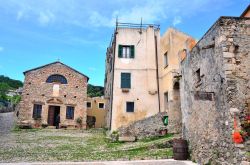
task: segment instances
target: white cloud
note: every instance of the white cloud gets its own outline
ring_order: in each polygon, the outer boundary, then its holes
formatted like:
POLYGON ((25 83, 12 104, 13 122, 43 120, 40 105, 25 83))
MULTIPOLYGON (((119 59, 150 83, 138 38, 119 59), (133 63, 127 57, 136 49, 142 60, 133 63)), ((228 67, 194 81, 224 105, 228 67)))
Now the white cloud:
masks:
POLYGON ((0 46, 0 51, 1 53, 4 49, 5 48, 0 46))
POLYGON ((4 11, 7 13, 15 14, 18 21, 29 21, 37 23, 42 26, 45 26, 51 24, 55 25, 66 24, 87 28, 98 27, 114 27, 116 18, 117 16, 121 22, 125 22, 140 23, 141 17, 144 23, 159 23, 167 19, 172 20, 175 25, 181 22, 180 18, 184 18, 202 11, 209 11, 210 7, 216 2, 216 7, 221 9, 227 0, 191 0, 187 1, 179 0, 142 0, 138 1, 130 0, 114 0, 106 1, 94 0, 90 1, 74 0, 38 0, 34 1, 30 0, 9 0, 7 1, 1 1, 0 10, 4 11))
POLYGON ((41 12, 40 11, 38 20, 40 24, 44 26, 54 21, 55 19, 55 18, 54 14, 48 11, 49 12, 41 12))
POLYGON ((98 69, 94 67, 89 67, 88 70, 91 71, 96 71, 98 69))
POLYGON ((176 16, 175 18, 174 16, 173 25, 174 26, 175 26, 181 23, 182 21, 181 17, 180 16, 176 16))

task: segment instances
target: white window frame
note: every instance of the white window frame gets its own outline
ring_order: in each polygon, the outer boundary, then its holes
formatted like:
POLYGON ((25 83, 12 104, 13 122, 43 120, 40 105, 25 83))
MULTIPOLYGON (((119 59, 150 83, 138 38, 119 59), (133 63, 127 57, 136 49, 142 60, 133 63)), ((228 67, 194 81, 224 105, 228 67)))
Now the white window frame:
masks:
POLYGON ((122 48, 122 58, 131 58, 131 48, 132 47, 128 46, 123 45, 122 48))
POLYGON ((103 102, 98 102, 98 109, 105 109, 105 103, 103 102), (103 108, 100 108, 100 104, 103 104, 104 105, 103 108))

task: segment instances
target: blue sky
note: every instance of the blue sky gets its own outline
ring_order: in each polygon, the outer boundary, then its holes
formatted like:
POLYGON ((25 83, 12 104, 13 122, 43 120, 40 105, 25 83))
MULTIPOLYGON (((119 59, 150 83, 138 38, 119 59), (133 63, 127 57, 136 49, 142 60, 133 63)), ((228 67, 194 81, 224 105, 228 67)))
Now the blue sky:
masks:
POLYGON ((105 69, 105 57, 106 49, 109 44, 117 16, 121 22, 127 22, 140 23, 141 16, 144 23, 153 23, 160 24, 161 28, 161 33, 164 33, 168 27, 172 26, 192 36, 197 39, 201 38, 211 25, 221 16, 239 16, 250 2, 250 0, 155 0, 82 0, 0 0, 0 75, 5 75, 23 81, 24 77, 22 72, 26 70, 59 60, 64 63, 89 76, 91 84, 98 85, 103 85, 105 69))

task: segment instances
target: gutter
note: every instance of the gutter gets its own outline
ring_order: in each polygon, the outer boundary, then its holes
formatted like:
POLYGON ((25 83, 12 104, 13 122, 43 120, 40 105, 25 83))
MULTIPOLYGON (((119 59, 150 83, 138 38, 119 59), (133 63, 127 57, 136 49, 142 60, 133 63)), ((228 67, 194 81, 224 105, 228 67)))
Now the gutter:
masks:
POLYGON ((161 111, 160 104, 161 106, 160 97, 159 81, 159 71, 158 67, 159 69, 158 58, 158 48, 157 50, 158 46, 156 33, 154 37, 155 39, 155 49, 156 63, 156 72, 157 84, 158 98, 159 114, 161 111))

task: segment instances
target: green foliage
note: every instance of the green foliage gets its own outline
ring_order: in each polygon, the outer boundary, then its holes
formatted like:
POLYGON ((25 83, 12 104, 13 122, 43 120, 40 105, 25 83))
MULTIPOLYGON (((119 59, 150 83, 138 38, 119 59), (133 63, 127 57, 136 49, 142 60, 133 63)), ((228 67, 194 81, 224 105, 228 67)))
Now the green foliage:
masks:
POLYGON ((7 93, 9 90, 13 90, 18 89, 18 88, 23 86, 23 83, 22 82, 18 80, 14 80, 8 77, 6 77, 2 75, 0 75, 0 101, 10 102, 14 104, 15 105, 20 102, 21 97, 19 96, 9 97, 8 98, 7 93))
POLYGON ((23 86, 23 83, 21 81, 12 79, 8 77, 6 77, 2 75, 0 75, 0 83, 5 83, 9 85, 9 87, 11 87, 13 89, 18 89, 18 88, 23 86))
POLYGON ((12 79, 8 77, 6 77, 2 75, 0 75, 0 83, 6 83, 8 85, 10 89, 16 89, 23 86, 23 83, 21 81, 12 79))
POLYGON ((89 84, 88 83, 87 91, 88 97, 99 97, 104 95, 104 88, 100 86, 96 86, 89 84))
POLYGON ((11 96, 11 100, 10 98, 12 104, 17 105, 21 100, 21 96, 20 95, 16 95, 12 97, 11 96))

